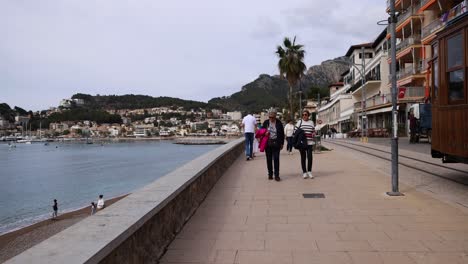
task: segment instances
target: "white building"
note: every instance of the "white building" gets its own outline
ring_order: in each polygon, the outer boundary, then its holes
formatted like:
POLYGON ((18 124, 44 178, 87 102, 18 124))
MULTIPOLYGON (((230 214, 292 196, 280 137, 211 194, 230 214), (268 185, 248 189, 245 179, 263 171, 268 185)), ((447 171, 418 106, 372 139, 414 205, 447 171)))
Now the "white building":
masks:
POLYGON ((227 112, 227 116, 228 116, 233 120, 241 120, 242 118, 242 113, 239 111, 235 111, 233 112, 227 112))

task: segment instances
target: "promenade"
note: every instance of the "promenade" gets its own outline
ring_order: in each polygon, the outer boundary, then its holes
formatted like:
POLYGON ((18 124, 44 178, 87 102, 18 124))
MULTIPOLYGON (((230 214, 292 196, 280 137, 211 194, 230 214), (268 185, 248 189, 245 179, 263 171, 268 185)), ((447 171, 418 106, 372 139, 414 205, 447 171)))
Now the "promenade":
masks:
POLYGON ((468 263, 468 210, 445 203, 401 183, 400 190, 406 195, 401 197, 389 197, 384 193, 391 189, 389 176, 356 158, 350 153, 335 150, 314 155, 313 179, 302 179, 299 162, 300 156, 297 151, 292 155, 287 155, 283 150, 281 154, 281 182, 269 181, 267 177, 265 157, 261 153, 253 160, 247 162, 241 155, 217 183, 200 207, 171 244, 160 263, 270 263, 321 263, 369 263, 373 264, 384 263, 414 264, 421 263, 468 263), (323 193, 326 198, 304 198, 303 193, 323 193))

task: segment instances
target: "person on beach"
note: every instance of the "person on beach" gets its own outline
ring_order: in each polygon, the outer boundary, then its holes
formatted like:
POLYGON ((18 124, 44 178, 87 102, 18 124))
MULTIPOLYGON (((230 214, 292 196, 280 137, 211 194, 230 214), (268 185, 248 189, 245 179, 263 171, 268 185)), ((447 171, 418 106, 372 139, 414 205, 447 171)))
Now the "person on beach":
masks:
POLYGON ((307 148, 300 149, 301 159, 301 165, 303 173, 303 178, 305 179, 310 178, 314 178, 312 174, 312 164, 313 160, 312 151, 314 143, 315 130, 314 121, 309 120, 310 113, 307 109, 302 112, 302 119, 298 121, 296 125, 296 129, 301 128, 304 132, 307 139, 307 148), (307 160, 307 168, 306 165, 306 158, 307 160))
POLYGON ((97 207, 95 203, 93 202, 91 202, 91 215, 94 215, 96 212, 97 208, 95 207, 97 207))
POLYGON ((268 173, 269 180, 272 180, 274 174, 274 178, 277 182, 281 180, 279 176, 280 160, 280 152, 283 148, 284 144, 284 128, 280 120, 276 119, 276 110, 270 108, 269 115, 269 119, 263 123, 263 128, 268 129, 268 138, 267 145, 265 149, 268 173), (273 168, 273 162, 274 164, 274 171, 273 168))
POLYGON ((246 159, 247 161, 253 158, 253 151, 254 137, 256 130, 256 119, 253 115, 249 113, 248 115, 243 118, 241 126, 244 128, 245 142, 245 149, 246 159))
POLYGON ((284 129, 284 133, 286 137, 287 143, 287 151, 288 155, 292 154, 292 152, 293 144, 292 144, 294 128, 293 121, 291 120, 289 120, 284 129))
POLYGON ((101 210, 101 209, 105 208, 105 204, 102 193, 100 196, 99 194, 99 198, 97 204, 97 209, 101 210))
POLYGON ((58 204, 56 199, 54 199, 53 210, 52 218, 54 219, 57 218, 58 214, 58 204))

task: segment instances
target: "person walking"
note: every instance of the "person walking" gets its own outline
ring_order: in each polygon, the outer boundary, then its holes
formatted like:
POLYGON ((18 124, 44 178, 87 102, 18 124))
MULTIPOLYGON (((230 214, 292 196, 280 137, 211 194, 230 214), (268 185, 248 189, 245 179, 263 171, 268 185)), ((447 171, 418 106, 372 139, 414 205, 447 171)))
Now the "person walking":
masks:
POLYGON ((265 149, 268 173, 269 180, 272 180, 274 174, 274 178, 277 182, 281 180, 279 176, 280 162, 280 152, 283 148, 284 144, 284 128, 280 120, 276 119, 276 110, 270 108, 269 115, 269 119, 263 123, 263 128, 267 129, 268 133, 268 140, 267 145, 265 149))
POLYGON ((253 151, 254 137, 256 130, 256 119, 253 115, 249 113, 248 115, 243 118, 241 127, 242 126, 244 128, 245 142, 245 149, 246 159, 247 161, 253 158, 253 151))
POLYGON ((95 203, 93 202, 91 202, 91 215, 94 215, 96 212, 97 208, 95 207, 97 207, 95 203))
POLYGON ((103 198, 103 197, 102 193, 100 196, 99 194, 99 198, 97 204, 97 209, 101 210, 102 209, 105 207, 105 202, 103 198))
POLYGON ((307 148, 300 149, 301 159, 301 165, 303 173, 303 178, 305 179, 310 178, 314 178, 312 174, 312 168, 313 158, 312 153, 313 145, 315 144, 314 140, 315 130, 314 122, 310 120, 309 121, 310 113, 307 109, 302 112, 302 119, 298 121, 296 125, 296 129, 301 128, 304 132, 307 139, 307 148), (307 168, 306 165, 306 159, 307 161, 307 168))
POLYGON ((55 219, 57 218, 58 214, 58 204, 56 199, 54 199, 53 210, 52 218, 55 219))
POLYGON ((284 129, 284 133, 287 141, 287 151, 288 155, 291 155, 292 153, 293 143, 292 145, 293 137, 294 128, 293 121, 291 120, 289 120, 284 129))

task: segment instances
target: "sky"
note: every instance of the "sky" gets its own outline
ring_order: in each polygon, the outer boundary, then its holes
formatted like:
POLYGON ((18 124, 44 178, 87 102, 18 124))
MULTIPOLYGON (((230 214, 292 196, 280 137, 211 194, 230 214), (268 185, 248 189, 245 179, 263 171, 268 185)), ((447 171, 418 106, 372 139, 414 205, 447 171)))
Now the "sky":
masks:
POLYGON ((350 45, 373 41, 384 28, 377 25, 377 21, 387 19, 385 0, 229 0, 167 0, 0 0, 0 103, 7 103, 12 107, 16 105, 29 110, 41 110, 58 105, 61 99, 71 97, 74 93, 99 94, 141 94, 155 96, 168 96, 205 102, 214 97, 227 96, 240 90, 242 86, 254 80, 261 74, 278 74, 276 48, 285 37, 297 37, 296 43, 305 45, 306 56, 305 63, 309 67, 345 54, 350 45))

